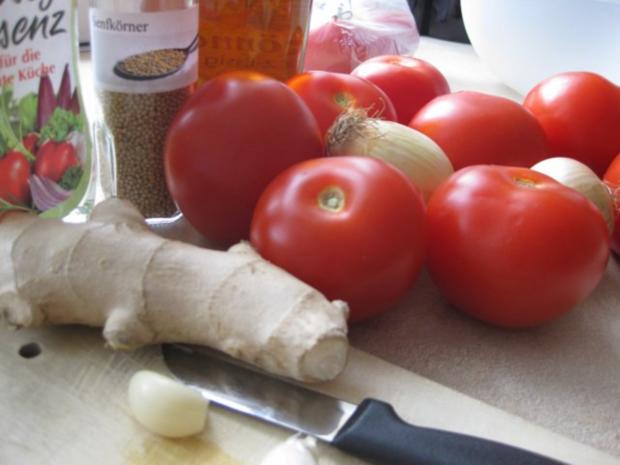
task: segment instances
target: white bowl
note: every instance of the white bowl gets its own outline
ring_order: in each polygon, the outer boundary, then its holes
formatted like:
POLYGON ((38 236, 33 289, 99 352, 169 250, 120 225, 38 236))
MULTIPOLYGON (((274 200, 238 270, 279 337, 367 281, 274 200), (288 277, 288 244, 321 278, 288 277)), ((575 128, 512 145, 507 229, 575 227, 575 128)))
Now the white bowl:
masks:
POLYGON ((475 50, 485 64, 505 83, 520 93, 525 94, 538 82, 557 73, 567 71, 590 71, 595 72, 620 85, 620 0, 461 0, 463 18, 467 33, 475 50))

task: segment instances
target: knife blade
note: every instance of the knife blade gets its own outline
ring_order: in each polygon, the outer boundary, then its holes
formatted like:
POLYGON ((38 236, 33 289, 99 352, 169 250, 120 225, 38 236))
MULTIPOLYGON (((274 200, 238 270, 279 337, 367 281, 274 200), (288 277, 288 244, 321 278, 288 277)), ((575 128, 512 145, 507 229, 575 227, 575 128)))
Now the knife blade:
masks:
POLYGON ((269 375, 214 350, 204 347, 171 344, 162 346, 163 357, 170 371, 183 382, 197 388, 205 398, 221 406, 285 428, 312 436, 356 457, 382 465, 567 465, 553 459, 509 445, 473 436, 408 424, 399 417, 390 404, 376 399, 365 399, 358 405, 315 391, 291 381, 269 375))

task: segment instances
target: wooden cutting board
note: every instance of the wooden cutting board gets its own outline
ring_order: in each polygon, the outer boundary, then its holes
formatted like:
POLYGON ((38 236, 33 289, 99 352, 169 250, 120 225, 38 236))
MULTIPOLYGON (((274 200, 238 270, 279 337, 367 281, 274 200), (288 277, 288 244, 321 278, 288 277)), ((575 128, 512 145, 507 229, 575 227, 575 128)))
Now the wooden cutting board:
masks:
MULTIPOLYGON (((156 346, 130 353, 114 352, 105 348, 99 330, 72 327, 18 331, 0 330, 0 464, 7 465, 100 465, 257 465, 268 450, 291 433, 211 405, 206 429, 201 435, 185 440, 164 440, 151 435, 132 419, 128 408, 127 389, 129 379, 138 369, 150 369, 168 373, 156 346), (34 355, 33 342, 40 348, 40 355, 30 358, 23 357, 34 355)), ((390 401, 405 419, 418 424, 474 434, 526 447, 574 464, 603 465, 619 464, 617 459, 548 431, 353 348, 346 371, 334 382, 316 388, 353 402, 370 396, 390 401)), ((354 465, 364 463, 321 445, 321 465, 354 465)))

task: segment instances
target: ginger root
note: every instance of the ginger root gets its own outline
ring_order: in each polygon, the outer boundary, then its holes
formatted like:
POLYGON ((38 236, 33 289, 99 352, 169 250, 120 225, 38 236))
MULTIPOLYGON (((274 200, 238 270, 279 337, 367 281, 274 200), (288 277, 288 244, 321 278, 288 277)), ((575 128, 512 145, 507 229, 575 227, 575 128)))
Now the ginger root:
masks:
POLYGON ((97 205, 87 223, 73 224, 13 211, 0 219, 0 312, 13 328, 41 325, 79 324, 103 328, 104 339, 113 349, 131 349, 149 344, 178 342, 210 346, 276 374, 312 382, 332 379, 344 369, 348 345, 346 334, 347 305, 340 301, 330 302, 319 292, 263 259, 246 243, 238 244, 226 252, 205 249, 181 242, 165 239, 149 231, 142 216, 130 203, 114 198, 97 205))

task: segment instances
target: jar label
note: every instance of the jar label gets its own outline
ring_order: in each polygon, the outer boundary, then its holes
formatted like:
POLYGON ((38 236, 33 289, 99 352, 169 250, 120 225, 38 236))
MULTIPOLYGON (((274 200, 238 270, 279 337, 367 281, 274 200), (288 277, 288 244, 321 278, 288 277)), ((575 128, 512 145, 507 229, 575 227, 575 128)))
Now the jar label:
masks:
POLYGON ((89 185, 91 170, 91 146, 87 122, 84 115, 77 72, 76 3, 71 0, 42 0, 32 1, 6 0, 0 2, 0 212, 15 209, 35 212, 50 217, 62 217, 73 211, 83 200, 89 185))
POLYGON ((198 7, 194 6, 186 9, 151 12, 131 13, 117 12, 96 8, 90 8, 91 42, 96 87, 103 90, 126 93, 157 93, 170 91, 191 85, 197 80, 198 74, 197 59, 198 37, 198 7))

